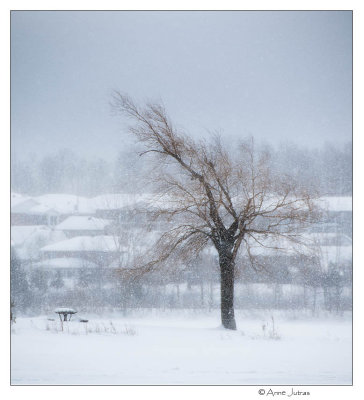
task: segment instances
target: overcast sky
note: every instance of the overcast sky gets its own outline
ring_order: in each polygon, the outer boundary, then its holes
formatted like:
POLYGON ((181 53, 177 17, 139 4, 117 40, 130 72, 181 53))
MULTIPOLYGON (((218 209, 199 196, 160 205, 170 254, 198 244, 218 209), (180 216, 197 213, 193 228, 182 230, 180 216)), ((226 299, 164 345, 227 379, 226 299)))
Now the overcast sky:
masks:
POLYGON ((12 154, 17 158, 30 153, 44 153, 67 147, 81 153, 106 157, 113 157, 125 145, 125 134, 120 119, 111 116, 109 104, 112 89, 118 89, 140 99, 162 99, 174 120, 197 136, 206 135, 208 130, 220 130, 223 136, 236 138, 250 136, 276 143, 289 141, 308 146, 318 146, 327 141, 340 145, 351 139, 352 119, 352 12, 104 12, 32 12, 12 12, 11 25, 11 54, 12 154))

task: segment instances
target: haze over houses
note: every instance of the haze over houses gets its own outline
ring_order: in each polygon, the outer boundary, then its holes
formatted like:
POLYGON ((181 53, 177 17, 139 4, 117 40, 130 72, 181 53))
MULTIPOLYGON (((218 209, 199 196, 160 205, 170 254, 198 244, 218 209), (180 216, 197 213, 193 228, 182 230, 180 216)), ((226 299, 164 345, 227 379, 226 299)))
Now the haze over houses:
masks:
MULTIPOLYGON (((164 205, 163 200, 150 195, 106 194, 91 198, 62 194, 51 194, 34 197, 11 193, 11 227, 12 248, 28 271, 40 274, 56 288, 62 284, 69 288, 76 288, 79 282, 86 285, 97 284, 117 284, 114 273, 121 268, 132 266, 133 257, 148 248, 154 242, 159 225, 155 225, 151 232, 146 229, 146 213, 138 214, 137 209, 150 210, 154 207, 164 205)), ((296 270, 301 270, 306 263, 316 262, 316 267, 325 273, 335 266, 344 271, 351 271, 352 251, 351 229, 352 223, 352 197, 326 197, 319 200, 323 213, 322 221, 306 233, 306 243, 304 247, 293 247, 285 243, 272 243, 265 247, 252 245, 252 254, 260 259, 261 263, 267 265, 275 263, 275 269, 281 282, 290 282, 296 270), (286 250, 278 255, 274 249, 280 247, 286 250)), ((185 280, 189 286, 191 282, 198 282, 203 273, 211 278, 211 272, 206 272, 204 268, 194 269, 199 271, 195 277, 192 264, 181 268, 184 272, 173 279, 179 284, 185 280)), ((247 271, 243 255, 237 266, 245 280, 264 281, 264 275, 258 277, 247 271)), ((212 248, 207 248, 196 262, 204 263, 211 267, 216 256, 212 248)), ((173 207, 173 199, 169 198, 168 205, 173 207)))

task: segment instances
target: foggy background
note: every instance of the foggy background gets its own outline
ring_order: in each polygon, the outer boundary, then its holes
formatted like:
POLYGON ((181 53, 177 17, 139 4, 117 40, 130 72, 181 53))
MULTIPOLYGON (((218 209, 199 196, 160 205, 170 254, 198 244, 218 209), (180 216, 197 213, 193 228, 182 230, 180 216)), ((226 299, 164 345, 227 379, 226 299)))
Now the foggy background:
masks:
POLYGON ((109 103, 111 90, 116 89, 126 92, 139 99, 162 99, 172 118, 195 136, 207 136, 209 130, 219 130, 226 139, 250 136, 275 144, 290 141, 306 147, 319 147, 328 141, 340 147, 351 139, 352 121, 351 105, 352 95, 352 12, 321 11, 252 12, 124 12, 67 12, 16 11, 11 13, 11 92, 12 160, 17 161, 67 148, 85 157, 116 158, 119 151, 125 148, 127 135, 123 135, 124 128, 119 119, 111 117, 109 103))

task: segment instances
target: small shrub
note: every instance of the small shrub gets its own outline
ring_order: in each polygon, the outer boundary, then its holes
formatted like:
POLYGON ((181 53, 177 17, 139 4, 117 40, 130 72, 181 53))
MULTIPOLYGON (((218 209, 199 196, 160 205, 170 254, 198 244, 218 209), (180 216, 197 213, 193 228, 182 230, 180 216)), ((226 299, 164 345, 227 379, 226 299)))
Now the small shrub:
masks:
POLYGON ((136 329, 127 325, 125 325, 123 330, 120 332, 129 336, 135 336, 137 334, 136 329))
POLYGON ((91 323, 93 324, 85 323, 79 324, 75 323, 69 324, 67 321, 64 325, 60 320, 60 324, 47 322, 45 328, 46 331, 56 332, 57 333, 61 332, 70 334, 75 335, 79 335, 84 334, 86 335, 94 333, 97 334, 111 334, 113 335, 122 334, 130 336, 135 336, 137 333, 136 329, 132 327, 125 324, 123 328, 118 330, 111 320, 108 325, 102 322, 98 323, 91 323))
MULTIPOLYGON (((281 337, 278 333, 275 327, 275 323, 274 318, 272 315, 271 318, 272 323, 270 325, 269 322, 267 322, 263 323, 262 326, 263 338, 273 340, 279 340, 282 338, 281 337)), ((259 335, 255 335, 251 338, 254 339, 258 339, 259 337, 259 335)))

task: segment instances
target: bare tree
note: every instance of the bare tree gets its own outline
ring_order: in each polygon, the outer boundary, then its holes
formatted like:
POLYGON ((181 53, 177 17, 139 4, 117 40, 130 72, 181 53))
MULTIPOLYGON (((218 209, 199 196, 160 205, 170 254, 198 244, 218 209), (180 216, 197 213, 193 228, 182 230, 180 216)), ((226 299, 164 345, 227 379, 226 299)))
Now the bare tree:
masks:
POLYGON ((171 227, 158 239, 148 262, 142 266, 144 271, 151 271, 173 257, 183 258, 196 256, 208 243, 212 244, 218 253, 221 285, 221 317, 223 326, 228 329, 237 329, 234 314, 234 276, 235 262, 239 249, 244 248, 254 268, 258 268, 252 246, 264 246, 278 248, 281 240, 298 243, 300 239, 299 233, 309 220, 313 210, 310 193, 287 176, 275 176, 269 162, 269 154, 265 151, 256 151, 253 139, 240 145, 236 152, 228 152, 217 135, 208 143, 204 141, 195 141, 172 123, 163 106, 158 103, 151 103, 141 106, 134 102, 132 98, 119 92, 114 92, 112 103, 114 111, 130 118, 133 123, 130 127, 130 132, 145 146, 141 155, 150 153, 154 155, 158 163, 156 182, 158 186, 158 201, 154 201, 155 215, 169 221, 171 227))

